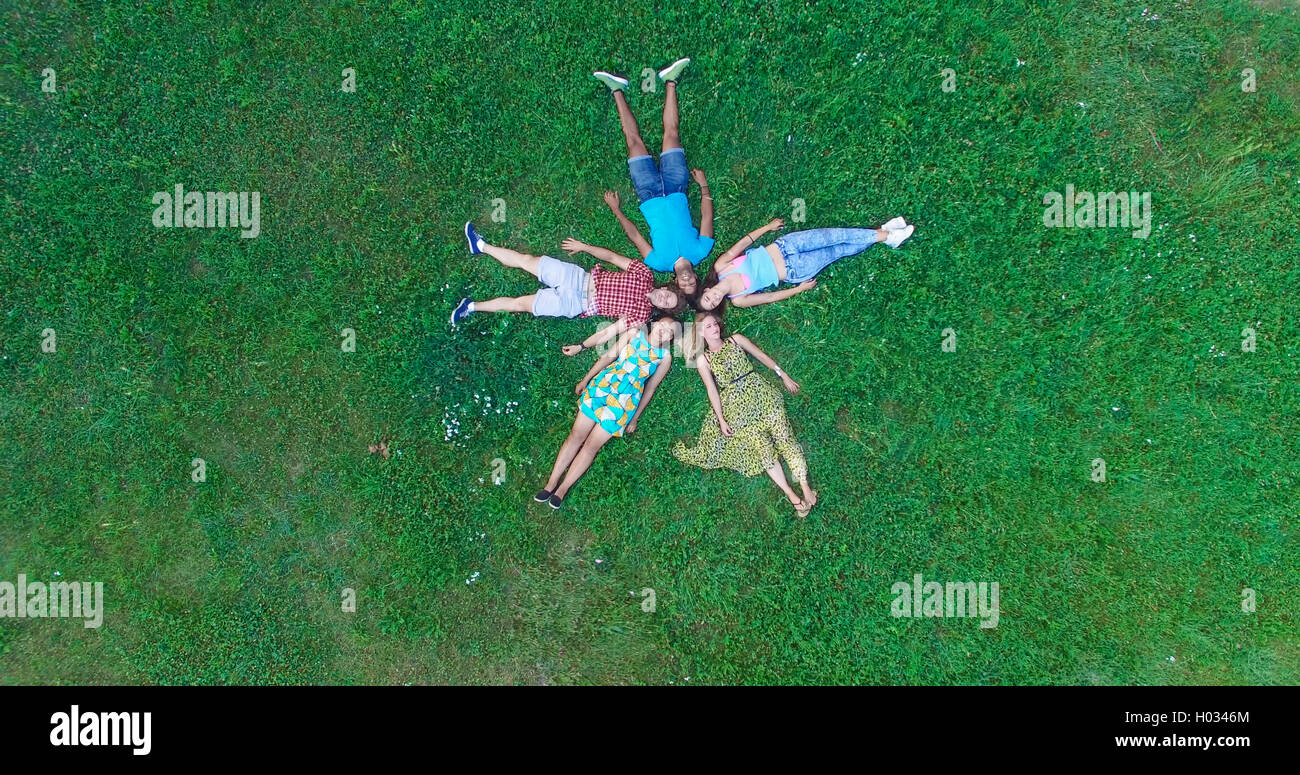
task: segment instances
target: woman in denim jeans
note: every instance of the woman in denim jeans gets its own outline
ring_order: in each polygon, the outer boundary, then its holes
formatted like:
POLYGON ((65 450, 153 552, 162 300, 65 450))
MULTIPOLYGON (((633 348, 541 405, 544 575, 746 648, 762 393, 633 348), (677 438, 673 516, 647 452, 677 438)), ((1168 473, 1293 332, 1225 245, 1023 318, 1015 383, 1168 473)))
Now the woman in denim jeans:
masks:
POLYGON ((766 232, 779 230, 785 223, 779 218, 748 234, 718 258, 705 282, 706 289, 700 295, 699 306, 706 311, 716 309, 726 298, 740 308, 780 301, 816 286, 815 275, 838 259, 859 253, 879 241, 897 249, 913 232, 914 226, 908 225, 902 217, 897 217, 876 229, 850 228, 822 228, 789 233, 766 246, 756 246, 756 240, 766 232), (795 287, 768 292, 760 292, 787 282, 795 287))

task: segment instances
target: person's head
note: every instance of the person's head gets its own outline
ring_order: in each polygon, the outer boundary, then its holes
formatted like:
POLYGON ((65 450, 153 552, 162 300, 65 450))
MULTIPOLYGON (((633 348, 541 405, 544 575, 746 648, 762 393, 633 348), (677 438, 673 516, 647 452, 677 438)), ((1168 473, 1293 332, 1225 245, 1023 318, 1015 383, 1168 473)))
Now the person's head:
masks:
POLYGON ((699 314, 695 317, 694 324, 697 335, 710 346, 720 344, 726 334, 721 314, 716 311, 707 311, 699 314))
POLYGON ((725 290, 719 285, 714 285, 704 289, 701 293, 699 299, 699 308, 704 311, 715 311, 725 302, 726 298, 725 290))
POLYGON ((651 345, 657 347, 663 347, 671 342, 679 325, 678 320, 670 314, 663 313, 655 315, 649 325, 649 331, 647 338, 651 345))
POLYGON ((694 304, 695 309, 702 311, 716 311, 721 314, 725 309, 726 295, 725 291, 719 287, 719 278, 716 269, 710 271, 704 279, 694 304))
POLYGON ((674 282, 662 284, 652 289, 648 296, 651 303, 655 308, 667 314, 675 316, 680 314, 686 307, 686 301, 685 297, 674 282))
POLYGON ((700 283, 692 265, 682 257, 674 265, 675 284, 692 307, 696 306, 700 289, 700 283))

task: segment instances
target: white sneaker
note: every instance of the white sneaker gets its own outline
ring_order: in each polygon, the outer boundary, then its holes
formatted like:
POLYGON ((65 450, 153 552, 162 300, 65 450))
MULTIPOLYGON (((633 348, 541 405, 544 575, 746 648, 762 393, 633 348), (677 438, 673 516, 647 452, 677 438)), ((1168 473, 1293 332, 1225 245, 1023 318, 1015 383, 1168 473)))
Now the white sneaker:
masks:
POLYGON ((882 225, 882 228, 889 230, 897 230, 902 229, 907 225, 903 217, 899 216, 892 219, 882 225))
POLYGON ((681 73, 690 62, 690 58, 681 58, 662 70, 658 71, 658 77, 665 82, 677 81, 681 73))
POLYGON ((888 230, 888 234, 886 239, 885 244, 892 248, 897 248, 907 239, 911 236, 915 229, 914 225, 909 225, 901 230, 888 230))
POLYGON ((603 71, 597 71, 593 73, 593 77, 602 82, 611 91, 623 91, 629 84, 628 79, 622 77, 614 74, 603 71))

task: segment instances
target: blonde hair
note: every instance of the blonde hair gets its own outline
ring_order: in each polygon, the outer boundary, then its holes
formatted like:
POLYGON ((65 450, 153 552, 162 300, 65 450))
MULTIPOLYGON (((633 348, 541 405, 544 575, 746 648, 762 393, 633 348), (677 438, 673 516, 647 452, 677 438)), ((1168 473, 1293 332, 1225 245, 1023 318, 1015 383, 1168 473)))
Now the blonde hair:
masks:
POLYGON ((704 319, 711 317, 717 321, 721 335, 725 338, 725 326, 723 322, 723 316, 718 309, 702 311, 696 314, 691 323, 691 336, 683 336, 682 341, 683 352, 688 361, 693 361, 707 349, 700 326, 704 319))

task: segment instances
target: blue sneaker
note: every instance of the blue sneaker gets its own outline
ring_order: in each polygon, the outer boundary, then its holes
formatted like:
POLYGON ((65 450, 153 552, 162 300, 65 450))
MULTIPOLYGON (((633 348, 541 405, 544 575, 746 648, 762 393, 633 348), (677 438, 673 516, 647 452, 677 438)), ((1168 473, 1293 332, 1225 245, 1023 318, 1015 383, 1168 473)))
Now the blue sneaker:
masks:
POLYGON ((463 298, 451 314, 450 318, 450 322, 453 326, 458 324, 466 318, 472 312, 469 308, 471 301, 469 298, 463 298))
POLYGON ((481 239, 471 222, 467 221, 464 230, 471 254, 481 254, 483 251, 477 246, 481 239))

